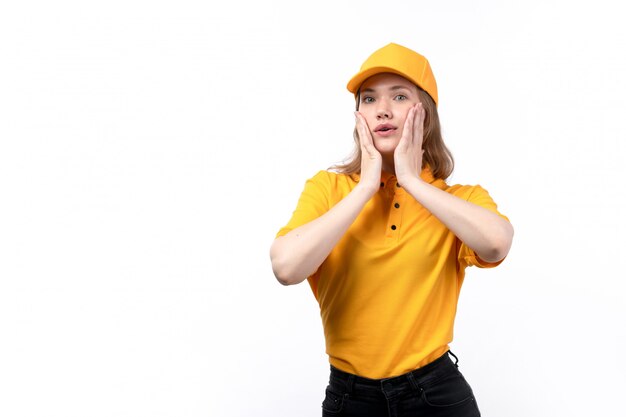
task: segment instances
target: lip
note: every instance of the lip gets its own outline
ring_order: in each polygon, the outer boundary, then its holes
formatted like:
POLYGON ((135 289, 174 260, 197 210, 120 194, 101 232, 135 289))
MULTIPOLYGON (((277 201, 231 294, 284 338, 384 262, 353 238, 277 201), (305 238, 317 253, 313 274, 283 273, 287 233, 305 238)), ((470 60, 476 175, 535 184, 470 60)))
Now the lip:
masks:
POLYGON ((382 124, 375 127, 374 131, 375 133, 381 136, 389 136, 394 134, 397 129, 396 127, 390 124, 382 124))

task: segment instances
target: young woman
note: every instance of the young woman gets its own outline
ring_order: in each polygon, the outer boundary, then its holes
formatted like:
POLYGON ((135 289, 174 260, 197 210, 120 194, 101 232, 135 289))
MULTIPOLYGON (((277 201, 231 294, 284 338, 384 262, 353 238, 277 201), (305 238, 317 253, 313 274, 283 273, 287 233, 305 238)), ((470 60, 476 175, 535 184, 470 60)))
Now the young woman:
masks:
POLYGON ((442 139, 437 110, 438 95, 434 76, 426 58, 410 49, 392 43, 374 52, 347 85, 356 98, 355 152, 352 159, 331 171, 321 171, 307 182, 291 219, 278 233, 270 251, 273 270, 279 282, 285 285, 297 284, 307 279, 320 306, 331 373, 323 405, 323 416, 480 416, 479 411, 471 389, 449 356, 457 304, 466 266, 495 267, 505 258, 511 246, 513 230, 507 218, 501 215, 489 194, 481 186, 447 185, 446 180, 453 170, 453 159, 442 139))

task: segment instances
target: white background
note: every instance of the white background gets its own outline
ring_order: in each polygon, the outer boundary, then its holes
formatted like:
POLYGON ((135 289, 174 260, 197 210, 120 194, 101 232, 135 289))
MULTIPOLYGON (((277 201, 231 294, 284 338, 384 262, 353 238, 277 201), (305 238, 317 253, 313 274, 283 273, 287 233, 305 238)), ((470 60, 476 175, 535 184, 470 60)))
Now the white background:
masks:
POLYGON ((625 153, 626 31, 616 2, 538 1, 228 1, 86 1, 5 1, 0 8, 0 416, 131 416, 318 416, 328 373, 318 308, 307 284, 283 288, 273 278, 268 253, 274 234, 288 220, 306 179, 345 157, 352 148, 353 99, 344 86, 370 52, 394 41, 427 55, 437 76, 444 136, 458 163, 450 182, 485 186, 515 226, 514 246, 505 264, 493 270, 469 269, 460 302, 453 349, 486 417, 616 415, 626 388, 623 262, 625 153))

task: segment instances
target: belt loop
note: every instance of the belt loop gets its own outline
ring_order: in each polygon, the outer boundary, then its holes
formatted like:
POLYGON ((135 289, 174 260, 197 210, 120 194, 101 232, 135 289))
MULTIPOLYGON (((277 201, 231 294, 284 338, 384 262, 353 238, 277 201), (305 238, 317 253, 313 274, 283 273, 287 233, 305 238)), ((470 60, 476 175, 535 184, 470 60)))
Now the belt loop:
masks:
POLYGON ((452 356, 454 357, 455 361, 454 365, 458 368, 459 367, 458 362, 458 358, 454 353, 453 354, 451 350, 448 350, 448 353, 452 356))
POLYGON ((355 375, 354 375, 350 373, 346 382, 346 386, 347 394, 351 395, 353 391, 353 388, 355 375))
POLYGON ((407 375, 407 379, 408 379, 411 386, 414 390, 419 391, 420 389, 419 385, 418 384, 414 377, 413 372, 409 372, 407 375))

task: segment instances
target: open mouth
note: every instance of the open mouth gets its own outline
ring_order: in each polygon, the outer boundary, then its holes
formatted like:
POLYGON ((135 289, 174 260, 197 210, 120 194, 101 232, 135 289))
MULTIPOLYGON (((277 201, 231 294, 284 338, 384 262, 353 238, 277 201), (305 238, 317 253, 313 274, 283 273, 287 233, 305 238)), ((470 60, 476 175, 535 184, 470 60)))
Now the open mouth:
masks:
POLYGON ((389 124, 382 124, 384 125, 380 125, 375 128, 375 132, 386 132, 394 130, 396 130, 397 129, 393 126, 389 124))

